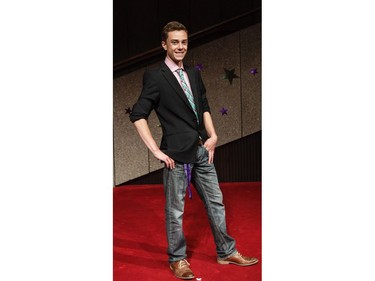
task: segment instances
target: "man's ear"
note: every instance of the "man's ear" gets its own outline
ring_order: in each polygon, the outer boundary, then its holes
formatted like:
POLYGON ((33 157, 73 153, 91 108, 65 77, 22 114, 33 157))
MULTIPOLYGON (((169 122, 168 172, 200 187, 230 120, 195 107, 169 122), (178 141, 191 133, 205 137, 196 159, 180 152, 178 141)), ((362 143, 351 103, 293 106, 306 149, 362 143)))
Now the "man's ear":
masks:
POLYGON ((161 44, 164 50, 165 50, 166 52, 167 48, 165 41, 162 41, 161 44))

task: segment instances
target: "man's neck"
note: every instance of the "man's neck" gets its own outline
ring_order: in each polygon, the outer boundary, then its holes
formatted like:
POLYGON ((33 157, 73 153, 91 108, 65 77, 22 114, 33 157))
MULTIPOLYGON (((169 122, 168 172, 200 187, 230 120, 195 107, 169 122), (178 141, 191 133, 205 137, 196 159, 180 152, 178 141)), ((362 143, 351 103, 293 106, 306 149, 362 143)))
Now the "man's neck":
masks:
POLYGON ((166 62, 167 60, 169 65, 173 65, 179 67, 179 68, 183 68, 183 61, 177 61, 177 62, 171 59, 170 57, 166 56, 166 62))

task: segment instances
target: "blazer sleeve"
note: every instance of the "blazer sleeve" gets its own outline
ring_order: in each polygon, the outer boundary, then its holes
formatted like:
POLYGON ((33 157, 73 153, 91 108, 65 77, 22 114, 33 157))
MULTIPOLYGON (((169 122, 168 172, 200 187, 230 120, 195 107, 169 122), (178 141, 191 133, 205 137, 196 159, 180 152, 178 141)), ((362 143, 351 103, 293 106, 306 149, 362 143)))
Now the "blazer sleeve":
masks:
POLYGON ((206 96, 206 89, 203 82, 201 75, 199 71, 197 71, 198 75, 198 82, 199 92, 201 93, 202 105, 202 113, 207 112, 211 113, 207 97, 206 96))
POLYGON ((138 100, 134 105, 131 112, 130 116, 130 121, 134 123, 136 121, 140 119, 147 119, 152 110, 156 107, 159 99, 159 93, 157 80, 157 76, 155 72, 146 71, 143 76, 143 86, 141 94, 138 99, 138 100))

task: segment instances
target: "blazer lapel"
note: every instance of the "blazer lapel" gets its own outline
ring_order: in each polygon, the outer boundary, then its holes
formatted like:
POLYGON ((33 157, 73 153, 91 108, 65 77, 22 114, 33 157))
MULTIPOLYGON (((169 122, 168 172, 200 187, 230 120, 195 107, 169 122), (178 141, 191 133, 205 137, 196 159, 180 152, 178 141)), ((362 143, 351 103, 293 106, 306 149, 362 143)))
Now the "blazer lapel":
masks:
MULTIPOLYGON (((168 67, 163 63, 161 68, 163 76, 164 76, 169 83, 174 89, 177 93, 182 99, 189 108, 193 111, 193 110, 181 86, 174 75, 168 67)), ((192 90, 193 92, 195 103, 197 104, 196 101, 196 96, 194 93, 195 91, 192 90)), ((189 80, 191 84, 191 82, 190 77, 193 76, 188 74, 189 80)))

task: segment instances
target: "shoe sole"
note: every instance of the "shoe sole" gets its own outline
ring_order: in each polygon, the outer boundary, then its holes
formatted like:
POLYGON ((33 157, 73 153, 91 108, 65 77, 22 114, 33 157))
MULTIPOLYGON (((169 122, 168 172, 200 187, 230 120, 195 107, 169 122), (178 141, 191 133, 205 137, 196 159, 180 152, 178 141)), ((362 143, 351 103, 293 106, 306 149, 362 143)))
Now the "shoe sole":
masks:
POLYGON ((255 262, 243 264, 230 261, 225 261, 217 260, 218 263, 224 265, 232 264, 240 266, 250 266, 258 263, 258 261, 253 261, 255 262))

